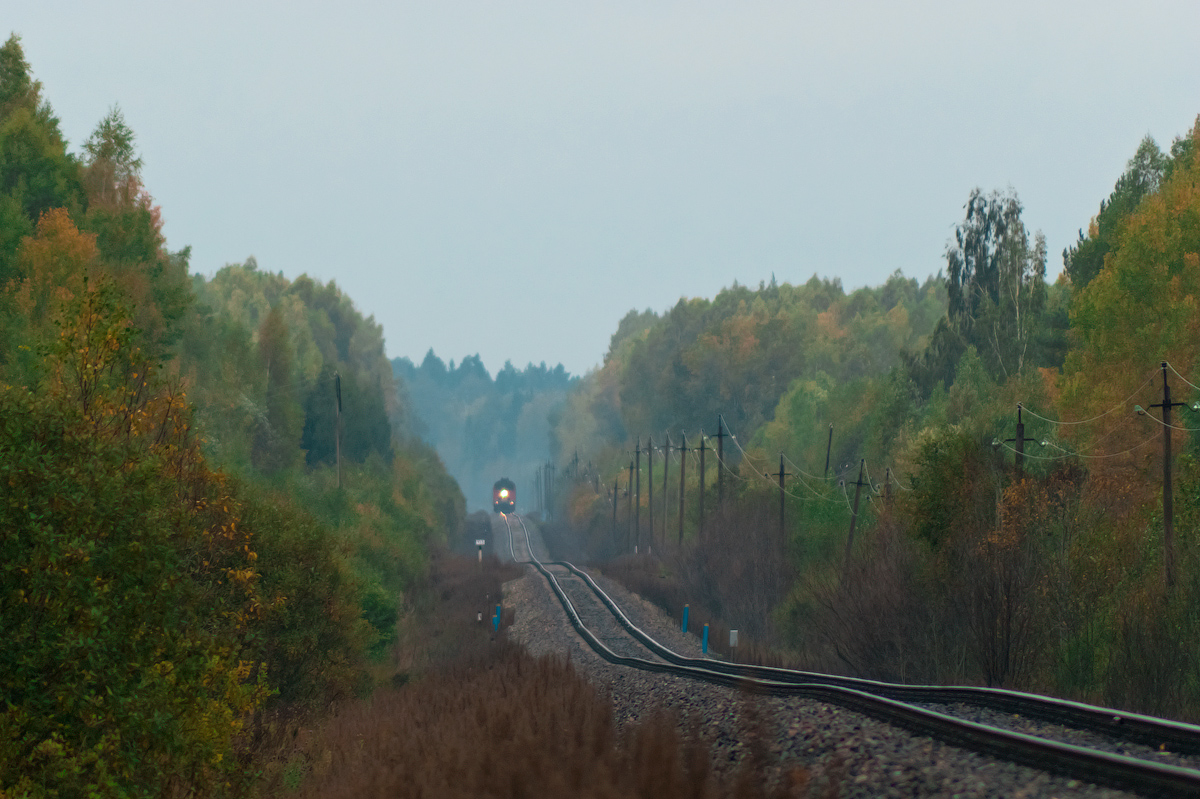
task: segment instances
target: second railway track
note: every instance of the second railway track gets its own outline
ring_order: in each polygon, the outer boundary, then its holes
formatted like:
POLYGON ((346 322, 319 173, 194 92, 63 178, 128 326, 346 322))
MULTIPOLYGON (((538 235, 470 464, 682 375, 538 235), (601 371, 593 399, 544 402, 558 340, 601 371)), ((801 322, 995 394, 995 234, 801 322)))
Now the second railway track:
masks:
POLYGON ((1200 774, 1193 756, 1200 755, 1200 727, 1016 692, 968 687, 927 687, 898 685, 819 674, 728 663, 678 655, 638 628, 587 573, 566 562, 548 562, 534 553, 539 550, 522 518, 512 514, 503 517, 513 561, 530 563, 545 578, 578 633, 597 655, 613 664, 735 687, 753 687, 756 692, 775 697, 801 697, 835 704, 952 745, 1082 781, 1148 796, 1200 796, 1200 774))

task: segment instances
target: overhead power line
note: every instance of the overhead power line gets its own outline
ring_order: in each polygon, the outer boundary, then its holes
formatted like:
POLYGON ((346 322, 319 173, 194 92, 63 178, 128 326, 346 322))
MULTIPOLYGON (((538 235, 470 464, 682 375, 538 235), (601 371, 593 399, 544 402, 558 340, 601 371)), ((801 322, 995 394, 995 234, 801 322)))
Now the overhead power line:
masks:
POLYGON ((1091 423, 1127 407, 1129 402, 1133 400, 1142 390, 1153 381, 1156 372, 1152 372, 1148 378, 1128 397, 1120 403, 1098 415, 1087 419, 1072 421, 1058 420, 1043 416, 1030 409, 1026 404, 1022 403, 1023 409, 1032 416, 1040 420, 1056 425, 1071 426, 1091 423))

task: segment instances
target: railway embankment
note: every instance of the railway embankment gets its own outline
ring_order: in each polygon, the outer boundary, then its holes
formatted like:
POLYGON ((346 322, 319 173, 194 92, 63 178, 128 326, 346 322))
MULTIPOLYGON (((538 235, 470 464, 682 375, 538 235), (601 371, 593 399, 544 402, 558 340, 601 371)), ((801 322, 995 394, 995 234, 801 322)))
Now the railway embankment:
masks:
MULTIPOLYGON (((724 776, 752 770, 761 776, 764 788, 802 796, 879 797, 981 797, 1004 796, 1049 797, 1120 797, 1132 795, 969 752, 907 731, 826 702, 761 696, 749 691, 702 683, 691 679, 616 666, 598 657, 574 630, 543 576, 531 570, 504 585, 504 604, 515 612, 508 636, 524 645, 532 655, 560 655, 609 697, 617 725, 623 729, 666 714, 683 730, 695 731, 708 743, 713 771, 724 776)), ((602 585, 636 626, 683 655, 700 656, 695 637, 681 633, 676 622, 658 608, 609 580, 602 585)))

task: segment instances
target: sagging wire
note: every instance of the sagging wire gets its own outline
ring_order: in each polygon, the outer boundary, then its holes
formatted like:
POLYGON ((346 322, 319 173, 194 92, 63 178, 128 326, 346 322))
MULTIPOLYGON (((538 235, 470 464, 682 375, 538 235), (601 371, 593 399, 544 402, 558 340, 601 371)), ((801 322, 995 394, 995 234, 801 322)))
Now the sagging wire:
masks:
POLYGON ((827 482, 831 479, 828 475, 818 476, 810 473, 804 470, 797 465, 793 463, 793 467, 798 471, 796 472, 803 474, 811 479, 827 482))
POLYGON ((848 497, 848 493, 846 484, 845 479, 839 482, 843 492, 845 502, 847 507, 851 514, 855 516, 853 508, 850 501, 848 497))
POLYGON ((1090 423, 1113 413, 1126 407, 1130 401, 1134 399, 1142 389, 1152 382, 1157 372, 1156 371, 1127 398, 1119 404, 1100 414, 1088 419, 1073 421, 1056 420, 1041 415, 1032 410, 1022 402, 1021 407, 1025 412, 1038 419, 1056 425, 1072 426, 1090 423))
POLYGON ((865 458, 862 462, 863 466, 867 479, 869 485, 871 489, 873 494, 877 494, 881 493, 879 489, 875 486, 870 476, 869 469, 866 465, 865 458))
POLYGON ((1180 373, 1176 370, 1172 364, 1169 362, 1165 362, 1172 372, 1182 381, 1194 390, 1200 391, 1200 386, 1197 386, 1189 381, 1180 373))
POLYGON ((901 490, 908 491, 912 491, 912 489, 905 486, 900 482, 896 475, 894 471, 889 470, 889 474, 892 480, 901 490))
MULTIPOLYGON (((1098 455, 1091 454, 1075 453, 1065 449, 1049 441, 1045 443, 1066 454, 1057 456, 1040 456, 1026 452, 1022 453, 1023 457, 1047 461, 1060 460, 1070 457, 1077 457, 1087 459, 1104 459, 1122 456, 1135 451, 1162 436, 1162 431, 1158 430, 1151 437, 1132 447, 1121 452, 1098 455)), ((999 442, 1001 446, 1015 453, 1018 451, 1006 442, 999 442)))
MULTIPOLYGON (((765 473, 761 479, 774 491, 779 491, 780 489, 778 483, 767 479, 765 473)), ((798 501, 805 501, 807 497, 798 495, 784 488, 782 489, 784 494, 798 501)), ((815 498, 827 501, 834 501, 823 497, 818 496, 815 498)))
POLYGON ((1140 415, 1147 417, 1164 428, 1187 432, 1200 432, 1200 428, 1183 427, 1167 423, 1147 411, 1143 411, 1140 415))
MULTIPOLYGON (((733 471, 719 454, 716 459, 719 465, 718 472, 723 468, 724 470, 735 478, 743 482, 747 483, 750 481, 733 471)), ((711 442, 711 438, 704 434, 703 438, 707 441, 711 442)), ((711 449, 714 453, 718 453, 719 451, 715 447, 711 449)))
POLYGON ((750 482, 747 478, 743 477, 732 469, 729 466, 722 458, 718 458, 718 461, 723 469, 729 474, 744 483, 750 482))
POLYGON ((746 461, 752 466, 755 473, 759 473, 761 468, 754 461, 744 449, 741 445, 736 435, 726 425, 726 429, 729 430, 729 435, 746 461))
MULTIPOLYGON (((738 443, 737 436, 731 431, 729 437, 733 439, 733 443, 738 445, 738 451, 742 452, 742 456, 750 466, 756 478, 772 488, 772 491, 780 491, 779 483, 774 482, 767 479, 767 474, 754 462, 754 458, 750 457, 749 453, 742 449, 742 444, 738 443)), ((805 497, 793 493, 786 488, 780 489, 786 496, 799 501, 804 501, 805 497)), ((819 494, 813 492, 817 499, 825 499, 819 494)), ((804 487, 812 491, 806 482, 804 487)), ((780 452, 781 456, 787 459, 787 456, 780 452)), ((728 429, 728 424, 725 428, 728 429)))
POLYGON ((795 475, 802 485, 817 499, 828 502, 836 503, 836 499, 832 499, 823 495, 807 483, 803 478, 804 473, 785 453, 781 453, 786 463, 796 470, 795 475))
MULTIPOLYGON (((775 490, 780 490, 778 484, 767 479, 766 475, 742 447, 736 436, 725 422, 726 429, 745 460, 752 466, 754 476, 775 490)), ((784 488, 782 490, 784 494, 798 501, 804 501, 807 497, 798 495, 784 488)), ((801 480, 807 490, 813 493, 814 497, 826 501, 834 501, 822 496, 801 480)), ((790 459, 781 451, 781 456, 790 464, 790 459)), ((797 468, 793 462, 793 468, 797 468)), ((750 482, 744 478, 745 482, 750 482)))
POLYGON ((661 445, 659 448, 664 450, 664 455, 669 452, 677 465, 679 462, 679 456, 678 454, 679 446, 671 443, 669 430, 664 432, 665 445, 661 445))
MULTIPOLYGON (((755 477, 773 490, 780 490, 779 484, 769 480, 741 445, 736 435, 725 422, 725 428, 744 459, 752 468, 755 477)), ((836 503, 836 499, 831 499, 820 494, 805 481, 799 480, 815 499, 836 503)), ((797 470, 797 477, 801 473, 806 475, 813 479, 827 480, 830 478, 817 478, 800 469, 786 454, 781 452, 784 461, 797 470)), ((749 479, 743 477, 732 470, 722 459, 718 458, 718 462, 731 474, 744 482, 749 483, 749 479)), ((798 501, 803 501, 808 498, 783 488, 782 493, 798 501)), ((844 478, 840 482, 843 489, 844 500, 848 509, 853 515, 853 509, 846 493, 844 478)), ((695 448, 688 449, 695 466, 699 466, 695 448)), ((701 433, 702 442, 712 440, 706 435, 701 433)))
MULTIPOLYGON (((726 422, 726 430, 729 431, 729 435, 737 447, 743 458, 752 468, 752 472, 757 478, 762 480, 776 489, 778 489, 777 485, 767 480, 765 476, 759 477, 764 474, 761 469, 743 448, 735 435, 726 422)), ((784 489, 785 494, 799 500, 804 499, 791 493, 784 489)))
MULTIPOLYGON (((726 429, 745 460, 752 468, 752 472, 756 478, 772 488, 772 490, 781 490, 778 484, 767 479, 767 476, 742 447, 736 436, 732 433, 726 422, 726 429)), ((798 495, 784 488, 782 490, 783 494, 799 501, 804 501, 806 497, 798 495)), ((781 452, 786 461, 787 456, 781 452)), ((824 499, 819 495, 815 495, 819 498, 824 499)), ((812 489, 806 485, 811 492, 812 489)), ((750 481, 742 478, 746 482, 750 481)))
MULTIPOLYGON (((748 479, 733 471, 721 456, 718 455, 718 462, 723 469, 732 476, 744 483, 749 483, 748 479)), ((724 421, 723 415, 719 414, 719 423, 726 431, 725 435, 733 439, 736 445, 736 438, 729 429, 727 422, 724 421)), ((714 449, 714 452, 719 452, 719 450, 714 449)))

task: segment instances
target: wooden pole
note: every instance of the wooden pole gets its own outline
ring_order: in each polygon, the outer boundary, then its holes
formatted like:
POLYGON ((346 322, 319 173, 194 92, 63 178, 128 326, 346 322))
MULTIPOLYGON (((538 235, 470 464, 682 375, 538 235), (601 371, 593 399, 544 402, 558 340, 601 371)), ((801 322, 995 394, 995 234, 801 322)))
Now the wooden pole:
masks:
POLYGON ((681 454, 680 483, 679 510, 678 539, 678 545, 682 547, 683 534, 684 530, 685 498, 686 454, 688 450, 686 443, 686 434, 681 431, 681 444, 679 450, 681 454))
POLYGON ((638 553, 640 544, 640 460, 641 450, 639 436, 635 450, 635 471, 634 471, 636 482, 635 496, 634 534, 634 552, 638 553))
POLYGON ((859 476, 856 482, 856 491, 845 555, 846 566, 848 569, 850 561, 859 505, 861 489, 863 485, 863 477, 865 465, 865 459, 860 460, 860 471, 859 476))
POLYGON ((654 536, 654 513, 653 490, 653 442, 652 437, 648 437, 647 454, 648 476, 648 523, 649 531, 647 547, 647 552, 652 551, 654 536))
POLYGON ((629 478, 627 482, 628 512, 626 532, 625 552, 630 551, 631 535, 631 527, 633 519, 633 490, 632 490, 634 474, 634 464, 632 459, 629 466, 629 478))
POLYGON ((669 438, 669 434, 665 434, 666 444, 664 448, 664 461, 662 493, 664 506, 663 510, 662 539, 663 550, 667 549, 665 545, 669 520, 669 499, 668 484, 669 464, 670 460, 669 456, 672 446, 669 438))
POLYGON ((698 528, 698 541, 703 539, 705 503, 705 455, 706 449, 704 436, 701 429, 700 435, 699 454, 700 454, 699 473, 699 505, 698 528))

